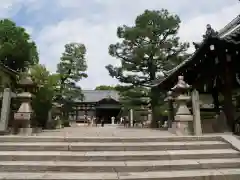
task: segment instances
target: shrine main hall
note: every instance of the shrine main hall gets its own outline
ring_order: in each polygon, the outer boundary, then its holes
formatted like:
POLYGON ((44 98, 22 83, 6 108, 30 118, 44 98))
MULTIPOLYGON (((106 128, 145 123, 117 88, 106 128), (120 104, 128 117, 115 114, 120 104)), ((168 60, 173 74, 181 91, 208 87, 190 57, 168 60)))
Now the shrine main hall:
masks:
POLYGON ((83 122, 84 120, 84 116, 100 118, 98 119, 104 119, 106 123, 111 123, 111 117, 118 117, 121 111, 121 105, 119 101, 120 96, 118 92, 113 90, 84 90, 82 91, 83 95, 83 99, 79 98, 75 100, 74 105, 74 111, 71 115, 71 119, 76 121, 77 122, 83 122))

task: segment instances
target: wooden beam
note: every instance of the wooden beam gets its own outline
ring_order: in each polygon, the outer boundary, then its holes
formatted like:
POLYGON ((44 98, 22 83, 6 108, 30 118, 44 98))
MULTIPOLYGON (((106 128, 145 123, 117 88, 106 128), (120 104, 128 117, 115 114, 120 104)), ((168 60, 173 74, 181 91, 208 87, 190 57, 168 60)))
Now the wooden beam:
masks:
POLYGON ((232 94, 233 86, 232 79, 234 71, 233 64, 231 59, 227 58, 227 54, 229 53, 229 49, 228 51, 222 42, 221 44, 222 45, 218 47, 218 51, 219 53, 218 55, 220 63, 221 71, 221 77, 223 80, 224 85, 223 83, 222 93, 224 97, 224 107, 223 109, 227 119, 227 123, 230 129, 233 130, 234 126, 234 106, 232 100, 232 94))

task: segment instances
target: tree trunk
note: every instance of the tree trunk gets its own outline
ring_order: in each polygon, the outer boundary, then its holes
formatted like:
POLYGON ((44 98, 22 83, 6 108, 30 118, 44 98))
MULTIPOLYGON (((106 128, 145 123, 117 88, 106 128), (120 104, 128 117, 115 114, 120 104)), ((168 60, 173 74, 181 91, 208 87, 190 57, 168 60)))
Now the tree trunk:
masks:
POLYGON ((150 97, 150 101, 152 113, 151 128, 157 128, 158 126, 158 119, 159 121, 158 112, 158 97, 159 99, 158 95, 159 93, 157 87, 153 87, 152 89, 151 87, 150 97))

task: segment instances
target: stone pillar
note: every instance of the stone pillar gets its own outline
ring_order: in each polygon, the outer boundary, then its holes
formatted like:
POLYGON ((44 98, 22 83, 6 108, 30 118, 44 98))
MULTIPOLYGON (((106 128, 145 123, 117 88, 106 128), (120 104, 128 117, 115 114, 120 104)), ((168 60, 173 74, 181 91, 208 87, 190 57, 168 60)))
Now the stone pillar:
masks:
POLYGON ((194 135, 201 136, 202 134, 202 127, 201 123, 200 110, 199 98, 199 94, 197 90, 195 88, 192 92, 192 102, 193 118, 193 123, 194 135))
POLYGON ((62 127, 62 122, 59 115, 57 115, 55 119, 56 123, 56 129, 61 129, 62 127))
POLYGON ((152 114, 151 110, 148 110, 148 113, 147 122, 149 125, 152 121, 152 114))
POLYGON ((172 89, 176 96, 175 101, 177 105, 177 107, 176 114, 174 119, 175 119, 173 126, 173 131, 178 135, 192 135, 193 133, 193 117, 191 113, 188 108, 186 103, 191 100, 191 97, 187 95, 187 92, 190 87, 184 80, 184 78, 183 76, 179 76, 178 78, 178 82, 172 89))
POLYGON ((51 108, 48 112, 48 116, 47 123, 46 125, 48 129, 51 129, 52 127, 53 122, 52 117, 52 110, 51 108))
POLYGON ((130 109, 130 127, 133 127, 133 109, 130 109))
POLYGON ((0 128, 0 132, 5 133, 6 133, 8 126, 9 116, 10 112, 11 98, 11 89, 9 88, 5 88, 3 93, 2 104, 1 113, 0 128))
POLYGON ((58 129, 62 128, 61 113, 62 115, 62 104, 57 103, 53 103, 54 113, 56 116, 54 120, 55 121, 54 125, 55 123, 55 128, 58 129))

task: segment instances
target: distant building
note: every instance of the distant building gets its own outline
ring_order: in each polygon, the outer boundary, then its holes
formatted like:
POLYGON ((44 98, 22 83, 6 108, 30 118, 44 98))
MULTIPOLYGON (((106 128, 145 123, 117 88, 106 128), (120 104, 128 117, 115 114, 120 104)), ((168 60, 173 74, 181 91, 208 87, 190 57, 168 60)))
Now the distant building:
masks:
POLYGON ((121 105, 119 101, 119 94, 117 91, 111 90, 84 90, 82 91, 84 96, 83 100, 79 99, 75 99, 75 112, 72 113, 72 120, 74 120, 78 122, 83 122, 84 120, 84 116, 93 116, 99 119, 104 119, 106 123, 111 123, 111 117, 117 117, 121 111, 121 105))

